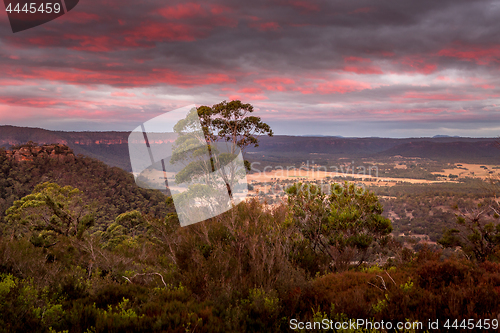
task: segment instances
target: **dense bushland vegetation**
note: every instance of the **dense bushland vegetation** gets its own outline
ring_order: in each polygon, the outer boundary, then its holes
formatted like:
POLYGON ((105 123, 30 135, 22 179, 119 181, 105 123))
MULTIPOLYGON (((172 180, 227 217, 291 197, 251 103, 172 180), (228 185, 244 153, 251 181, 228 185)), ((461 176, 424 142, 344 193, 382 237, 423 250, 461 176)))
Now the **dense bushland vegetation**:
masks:
MULTIPOLYGON (((493 255, 483 260, 460 254, 446 258, 439 252, 424 248, 416 254, 388 236, 392 224, 381 215, 383 206, 372 192, 358 193, 350 184, 337 185, 336 194, 327 195, 311 188, 303 193, 291 187, 288 201, 271 208, 256 200, 240 204, 230 211, 204 222, 181 228, 170 200, 158 192, 136 188, 131 176, 88 158, 57 160, 38 158, 30 162, 17 163, 2 157, 0 152, 2 213, 0 244, 0 332, 139 332, 148 331, 183 332, 288 332, 290 319, 307 320, 358 318, 396 321, 497 318, 500 313, 500 266, 493 255)), ((491 250, 498 255, 498 244, 491 250)))
POLYGON ((333 273, 324 270, 311 248, 303 248, 292 235, 298 231, 286 224, 290 213, 285 205, 270 211, 257 201, 240 204, 235 210, 205 222, 180 229, 174 214, 161 219, 135 212, 120 216, 115 223, 123 228, 122 232, 106 231, 78 237, 57 235, 57 242, 51 247, 35 246, 25 238, 0 238, 0 328, 7 332, 43 332, 67 330, 71 332, 118 332, 153 331, 194 332, 289 331, 289 319, 310 320, 321 318, 363 318, 377 320, 419 320, 455 318, 495 318, 500 310, 500 264, 487 261, 478 263, 457 257, 442 259, 440 253, 423 249, 420 253, 390 249, 395 259, 383 265, 362 265, 354 269, 333 273))
POLYGON ((484 200, 488 201, 494 199, 497 186, 479 179, 467 179, 454 183, 414 184, 405 183, 390 187, 369 187, 373 192, 378 195, 384 208, 384 216, 389 217, 393 224, 395 235, 402 233, 408 236, 413 234, 428 235, 430 240, 435 242, 441 238, 445 230, 455 228, 457 209, 471 209, 484 200))
POLYGON ((31 193, 36 185, 46 182, 54 182, 63 187, 68 185, 81 191, 84 203, 99 208, 94 210, 94 217, 97 226, 103 228, 112 223, 116 216, 128 211, 137 210, 157 216, 164 216, 169 212, 164 201, 164 197, 160 192, 143 189, 136 186, 132 175, 116 167, 111 168, 101 162, 91 158, 80 156, 73 158, 54 159, 48 156, 34 155, 33 160, 20 163, 8 157, 5 150, 0 149, 0 223, 4 222, 5 216, 4 212, 17 200, 31 193))

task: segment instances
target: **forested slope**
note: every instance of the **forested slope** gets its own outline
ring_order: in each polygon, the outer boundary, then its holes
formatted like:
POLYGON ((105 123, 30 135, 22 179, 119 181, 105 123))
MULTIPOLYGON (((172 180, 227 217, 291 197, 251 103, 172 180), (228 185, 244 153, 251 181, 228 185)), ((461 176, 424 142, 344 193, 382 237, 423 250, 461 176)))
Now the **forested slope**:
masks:
MULTIPOLYGON (((108 225, 120 214, 133 210, 137 210, 145 214, 151 214, 157 216, 163 216, 167 213, 166 198, 161 192, 139 188, 135 183, 133 176, 125 171, 116 167, 110 167, 102 162, 92 158, 80 156, 75 156, 71 150, 64 150, 61 154, 53 155, 34 152, 36 145, 25 145, 24 149, 32 152, 22 155, 24 160, 17 161, 4 149, 0 149, 0 223, 4 223, 4 211, 11 206, 13 202, 31 193, 36 185, 45 182, 53 182, 63 186, 70 185, 84 192, 86 204, 98 205, 95 214, 97 227, 103 228, 108 225), (24 157, 31 154, 31 158, 24 157)), ((17 150, 23 148, 18 146, 17 150)))
MULTIPOLYGON (((497 328, 500 311, 500 246, 497 242, 491 256, 478 260, 450 250, 446 253, 425 248, 416 253, 389 235, 392 228, 390 221, 381 215, 383 210, 376 195, 370 192, 359 193, 352 184, 336 185, 336 194, 326 195, 312 185, 297 185, 290 188, 288 201, 280 203, 273 208, 255 200, 241 203, 232 210, 208 220, 181 228, 171 205, 161 193, 137 188, 130 174, 90 158, 75 156, 67 147, 56 145, 42 146, 28 145, 11 152, 0 150, 0 196, 2 227, 7 220, 16 233, 0 234, 0 332, 289 332, 293 321, 332 323, 360 319, 395 323, 439 321, 442 328, 447 319, 484 321, 497 328), (98 228, 65 233, 60 230, 48 230, 66 217, 59 211, 68 207, 66 198, 56 194, 72 192, 84 198, 75 206, 94 206, 98 228), (24 218, 43 219, 42 209, 50 213, 57 212, 51 221, 24 226, 24 218), (51 242, 36 242, 42 232, 52 232, 51 242)), ((356 332, 380 332, 364 326, 356 332)))

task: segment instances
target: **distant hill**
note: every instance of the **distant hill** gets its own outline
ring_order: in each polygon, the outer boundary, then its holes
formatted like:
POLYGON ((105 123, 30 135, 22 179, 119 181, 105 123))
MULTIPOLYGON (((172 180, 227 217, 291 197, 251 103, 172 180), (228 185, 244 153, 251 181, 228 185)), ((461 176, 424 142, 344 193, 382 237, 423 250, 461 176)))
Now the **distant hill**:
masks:
POLYGON ((66 145, 72 149, 75 154, 80 154, 98 159, 111 166, 116 166, 128 171, 131 171, 127 142, 130 132, 75 132, 53 131, 37 128, 32 128, 9 126, 0 126, 0 147, 10 148, 10 146, 23 144, 31 141, 40 144, 51 144, 56 143, 66 145))
POLYGON ((500 147, 495 139, 487 138, 463 138, 457 137, 419 138, 394 139, 388 138, 352 138, 275 136, 261 138, 259 147, 249 149, 248 151, 263 158, 263 156, 299 157, 304 160, 311 159, 312 154, 317 154, 334 158, 344 157, 349 158, 369 157, 378 158, 398 156, 427 158, 437 160, 455 162, 461 162, 495 163, 500 162, 500 147))
POLYGON ((367 156, 380 152, 393 147, 399 144, 401 139, 362 138, 315 137, 278 136, 277 136, 272 137, 264 137, 260 138, 259 147, 247 149, 250 152, 257 152, 279 154, 307 154, 314 153, 335 155, 336 157, 367 156))
MULTIPOLYGON (((314 159, 318 153, 323 159, 340 158, 355 158, 368 157, 381 158, 395 156, 427 158, 452 162, 463 162, 496 163, 500 161, 500 152, 495 139, 487 138, 469 138, 442 136, 438 136, 431 138, 407 138, 403 139, 383 138, 348 138, 329 136, 316 137, 308 136, 286 136, 279 135, 272 137, 261 137, 259 147, 249 148, 247 157, 253 161, 295 162, 314 159)), ((0 126, 0 147, 8 147, 25 143, 31 141, 41 144, 50 144, 55 143, 67 145, 73 150, 76 155, 80 154, 98 159, 111 166, 116 166, 131 172, 128 147, 128 140, 129 132, 69 132, 10 126, 0 126)), ((154 135, 150 139, 154 145, 154 135)))
POLYGON ((459 138, 459 136, 455 136, 443 135, 436 135, 432 137, 435 138, 451 138, 449 137, 454 138, 459 138))
POLYGON ((500 163, 500 146, 496 141, 490 140, 470 142, 466 141, 444 142, 422 141, 414 141, 407 143, 401 144, 373 155, 379 157, 387 157, 399 155, 405 157, 417 157, 437 160, 456 161, 483 162, 500 163))
MULTIPOLYGON (((53 131, 37 128, 33 128, 10 126, 0 126, 0 147, 9 148, 10 146, 23 144, 31 141, 40 144, 61 144, 66 145, 72 149, 76 155, 80 154, 100 160, 109 165, 118 167, 127 171, 131 171, 128 144, 128 138, 131 132, 119 132, 115 131, 99 132, 75 132, 53 131)), ((154 145, 155 137, 153 133, 149 138, 150 143, 154 145)), ((161 139, 165 139, 165 134, 161 134, 161 139)))
POLYGON ((0 149, 0 224, 3 223, 5 210, 13 204, 13 202, 31 193, 36 185, 45 182, 54 182, 62 186, 70 185, 81 190, 85 195, 85 204, 96 202, 100 205, 95 214, 97 226, 103 229, 111 223, 118 215, 129 211, 136 210, 158 217, 164 217, 169 210, 165 202, 165 197, 160 191, 143 189, 137 186, 133 176, 124 170, 114 167, 110 167, 102 162, 92 158, 79 156, 75 157, 71 149, 63 145, 54 145, 38 146, 29 144, 10 150, 0 149))
POLYGON ((301 135, 301 137, 327 137, 340 138, 344 138, 344 136, 336 135, 335 136, 331 135, 301 135))

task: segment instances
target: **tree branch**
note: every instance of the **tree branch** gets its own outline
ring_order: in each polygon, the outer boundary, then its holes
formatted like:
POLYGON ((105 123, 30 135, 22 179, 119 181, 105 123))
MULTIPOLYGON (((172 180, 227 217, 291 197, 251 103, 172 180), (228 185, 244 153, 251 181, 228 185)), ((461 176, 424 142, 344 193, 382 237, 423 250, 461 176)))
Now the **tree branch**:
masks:
POLYGON ((138 276, 159 275, 166 289, 167 287, 167 285, 163 277, 160 273, 154 272, 152 273, 137 273, 133 276, 129 278, 122 276, 125 279, 129 282, 132 283, 134 283, 130 280, 133 279, 138 276))

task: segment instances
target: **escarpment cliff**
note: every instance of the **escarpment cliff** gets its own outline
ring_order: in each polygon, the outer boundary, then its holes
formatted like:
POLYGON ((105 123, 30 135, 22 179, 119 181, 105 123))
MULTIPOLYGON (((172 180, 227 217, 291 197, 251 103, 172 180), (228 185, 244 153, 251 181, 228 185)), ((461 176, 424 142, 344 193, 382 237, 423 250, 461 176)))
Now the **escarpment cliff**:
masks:
POLYGON ((60 161, 69 160, 67 159, 74 160, 75 156, 72 149, 65 145, 61 144, 53 144, 39 145, 35 143, 30 142, 19 146, 13 146, 10 150, 6 150, 6 154, 7 158, 15 160, 17 162, 23 162, 32 161, 38 157, 52 158, 60 161))

